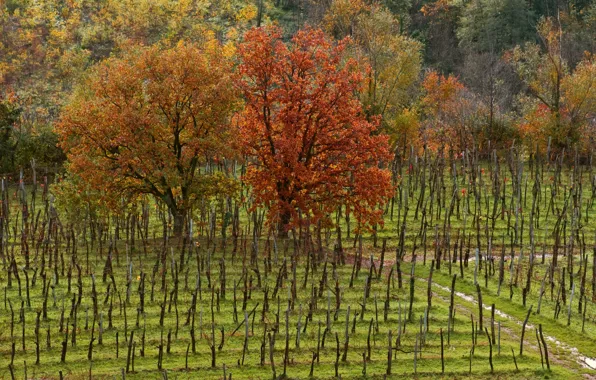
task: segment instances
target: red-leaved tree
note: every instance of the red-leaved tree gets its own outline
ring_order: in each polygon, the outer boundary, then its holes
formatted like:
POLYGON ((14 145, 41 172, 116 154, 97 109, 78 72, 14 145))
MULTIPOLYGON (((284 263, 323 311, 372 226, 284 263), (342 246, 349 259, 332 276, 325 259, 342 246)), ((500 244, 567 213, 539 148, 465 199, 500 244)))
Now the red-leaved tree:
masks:
POLYGON ((240 137, 250 162, 245 179, 252 186, 256 203, 268 207, 270 222, 278 222, 279 231, 283 232, 302 221, 316 222, 326 217, 340 206, 344 206, 356 216, 362 226, 381 222, 382 211, 379 206, 385 204, 392 192, 390 171, 382 166, 391 160, 387 136, 375 134, 379 120, 367 121, 357 94, 362 85, 365 72, 355 60, 348 59, 344 53, 349 41, 343 40, 336 44, 327 39, 322 31, 308 28, 298 32, 287 45, 281 39, 281 31, 278 27, 254 28, 248 32, 238 50, 240 59, 238 82, 246 101, 246 106, 240 118, 240 137))

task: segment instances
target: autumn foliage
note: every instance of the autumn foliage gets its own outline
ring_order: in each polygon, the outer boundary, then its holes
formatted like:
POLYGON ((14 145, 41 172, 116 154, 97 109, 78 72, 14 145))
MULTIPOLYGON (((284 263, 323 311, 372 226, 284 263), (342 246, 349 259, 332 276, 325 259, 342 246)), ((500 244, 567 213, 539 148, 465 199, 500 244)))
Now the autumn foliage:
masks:
MULTIPOLYGON (((594 56, 589 53, 572 67, 563 57, 559 27, 549 18, 540 22, 537 33, 543 45, 531 44, 509 50, 502 59, 508 70, 491 64, 488 80, 478 80, 473 64, 468 75, 449 69, 421 71, 423 66, 422 44, 403 33, 409 20, 396 16, 394 4, 363 1, 332 0, 319 21, 329 34, 309 26, 300 30, 287 42, 281 28, 274 26, 248 28, 253 19, 268 25, 263 6, 226 6, 220 10, 240 21, 241 28, 210 28, 192 24, 191 7, 169 20, 151 14, 151 5, 130 10, 130 17, 113 17, 112 23, 134 38, 109 42, 115 54, 84 71, 87 61, 104 57, 101 49, 74 56, 60 64, 85 78, 61 112, 56 129, 69 160, 68 169, 77 181, 114 204, 141 194, 152 194, 169 208, 178 233, 195 201, 236 189, 237 183, 211 171, 212 163, 242 153, 247 168, 244 178, 255 206, 264 206, 269 212, 268 221, 284 232, 297 225, 328 220, 339 209, 358 218, 359 228, 380 223, 384 205, 393 192, 402 157, 427 147, 432 152, 458 153, 471 148, 484 153, 510 146, 521 137, 531 152, 551 144, 554 154, 578 145, 586 153, 594 146, 595 72, 594 56), (152 21, 171 31, 151 47, 154 35, 133 19, 152 21), (501 87, 524 84, 521 92, 507 101, 499 102, 501 87), (519 76, 506 82, 496 77, 504 72, 519 76)), ((437 32, 457 13, 454 5, 442 0, 421 7, 422 13, 438 22, 437 32)), ((28 56, 18 68, 0 64, 0 81, 23 87, 14 75, 36 61, 28 56)), ((2 25, 13 25, 19 12, 10 17, 5 12, 2 25)), ((63 50, 53 50, 48 62, 54 62, 63 50)), ((487 64, 502 58, 490 56, 487 64)), ((14 136, 4 139, 14 145, 14 136)), ((50 102, 55 109, 62 101, 50 102)))
POLYGON ((349 41, 345 39, 334 45, 320 30, 307 29, 299 31, 287 45, 281 39, 281 30, 275 26, 250 30, 238 50, 241 62, 239 66, 239 85, 247 103, 239 122, 244 153, 251 158, 245 180, 251 185, 258 204, 269 207, 271 221, 278 221, 281 229, 286 229, 304 220, 314 223, 343 205, 358 218, 362 225, 379 222, 382 211, 378 208, 392 195, 391 174, 384 166, 390 159, 387 136, 374 134, 379 121, 367 122, 357 93, 363 83, 365 71, 355 60, 346 58, 345 51, 349 41))
POLYGON ((423 131, 424 141, 430 148, 435 150, 441 147, 452 147, 457 144, 460 130, 459 125, 460 120, 457 116, 461 106, 461 95, 464 89, 463 85, 456 77, 452 76, 445 77, 435 71, 431 71, 426 74, 421 87, 424 89, 424 95, 421 102, 428 120, 423 131))
POLYGON ((519 124, 520 133, 530 149, 545 152, 550 149, 550 153, 559 153, 576 145, 585 153, 590 152, 594 147, 594 141, 596 109, 596 60, 592 54, 587 53, 572 72, 563 56, 559 28, 553 20, 547 19, 540 22, 537 28, 542 45, 527 44, 523 47, 518 46, 504 56, 512 65, 527 88, 527 95, 522 98, 523 114, 519 124))
POLYGON ((236 100, 230 78, 231 68, 229 60, 220 53, 221 49, 216 45, 201 46, 183 43, 171 49, 161 50, 155 47, 129 52, 122 58, 110 58, 97 66, 63 112, 61 120, 56 129, 60 136, 62 146, 68 155, 70 171, 117 202, 121 194, 152 194, 165 203, 174 217, 176 233, 181 231, 185 214, 194 200, 210 192, 211 187, 222 183, 224 179, 200 173, 206 161, 224 155, 230 146, 229 119, 236 100))

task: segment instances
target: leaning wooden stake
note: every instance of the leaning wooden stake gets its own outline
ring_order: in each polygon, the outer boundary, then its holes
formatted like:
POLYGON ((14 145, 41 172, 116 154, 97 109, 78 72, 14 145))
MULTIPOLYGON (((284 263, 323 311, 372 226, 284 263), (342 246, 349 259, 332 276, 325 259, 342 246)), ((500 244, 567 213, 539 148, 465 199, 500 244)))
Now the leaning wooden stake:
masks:
POLYGON ((130 369, 132 350, 134 335, 134 329, 131 333, 130 337, 128 341, 128 351, 127 358, 126 373, 130 373, 130 369))
POLYGON ((532 311, 533 305, 532 305, 528 311, 527 315, 523 323, 522 328, 520 343, 520 350, 519 355, 522 356, 523 354, 523 343, 525 332, 526 325, 529 319, 531 311, 532 311))
POLYGON ((542 328, 542 324, 539 324, 539 332, 540 338, 542 342, 542 345, 544 349, 544 354, 547 367, 550 372, 550 365, 549 361, 548 352, 545 340, 543 334, 542 328))
POLYGON ((544 370, 544 358, 542 348, 542 344, 539 337, 538 333, 538 329, 534 329, 535 333, 539 350, 540 355, 541 359, 541 365, 544 370))
POLYGON ((485 332, 489 342, 489 362, 491 369, 491 373, 493 373, 494 367, 493 369, 492 351, 492 345, 491 338, 490 336, 487 328, 485 328, 485 332))

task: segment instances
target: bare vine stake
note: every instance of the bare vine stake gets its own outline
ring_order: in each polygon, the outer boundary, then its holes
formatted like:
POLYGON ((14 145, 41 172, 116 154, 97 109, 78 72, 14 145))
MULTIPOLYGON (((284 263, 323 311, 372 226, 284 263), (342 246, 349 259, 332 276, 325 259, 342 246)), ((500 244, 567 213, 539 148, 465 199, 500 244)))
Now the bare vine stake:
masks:
POLYGON ((513 357, 514 362, 516 369, 516 371, 519 371, 515 355, 513 348, 511 348, 511 350, 513 357))
POLYGON ((474 352, 475 346, 475 332, 474 323, 473 314, 470 314, 471 320, 471 328, 472 348, 472 353, 474 352))
POLYGON ((548 354, 548 350, 546 344, 543 334, 542 328, 542 324, 539 324, 539 330, 540 338, 542 342, 542 345, 544 349, 545 360, 547 365, 548 370, 550 371, 550 366, 548 354))
POLYGON ((454 326, 455 322, 454 315, 455 311, 454 306, 455 286, 457 275, 453 275, 452 280, 451 286, 450 303, 449 310, 448 329, 448 333, 447 337, 448 345, 450 344, 450 334, 453 329, 454 331, 454 326))
POLYGON ((523 343, 526 325, 529 319, 531 311, 532 311, 533 305, 531 305, 530 309, 529 309, 526 317, 523 323, 522 328, 520 343, 520 351, 519 355, 522 356, 523 354, 523 343))
POLYGON ((491 373, 493 373, 493 369, 492 352, 492 347, 493 345, 491 341, 491 337, 490 336, 487 328, 485 328, 485 332, 488 340, 489 342, 489 362, 491 369, 491 373))
MULTIPOLYGON (((571 318, 572 304, 573 299, 575 290, 575 281, 572 286, 572 290, 570 298, 568 307, 568 311, 567 326, 570 326, 571 322, 571 318)), ((570 272, 571 274, 571 271, 570 272)))
POLYGON ((244 365, 245 356, 246 352, 248 349, 248 329, 249 331, 248 324, 248 313, 245 309, 244 313, 245 329, 245 337, 243 347, 242 357, 242 361, 241 364, 244 365))
POLYGON ((388 335, 388 350, 387 365, 387 369, 386 373, 387 375, 391 375, 392 357, 392 332, 393 331, 389 330, 388 335))
POLYGON ((365 361, 369 361, 371 358, 371 353, 372 349, 371 344, 371 335, 373 323, 373 319, 371 319, 370 322, 368 331, 367 342, 367 348, 366 357, 365 361))
POLYGON ((493 303, 491 307, 491 334, 492 344, 494 344, 496 340, 495 337, 495 324, 494 326, 495 318, 494 319, 495 311, 495 304, 493 303))
POLYGON ((284 379, 287 376, 286 373, 289 351, 289 308, 287 308, 285 314, 285 327, 286 337, 285 341, 284 362, 284 370, 283 375, 284 379))
POLYGON ((314 367, 315 359, 316 359, 318 354, 314 352, 313 351, 312 356, 310 370, 309 374, 309 378, 312 378, 314 374, 314 367))
POLYGON ((417 371, 417 356, 419 340, 419 335, 417 332, 416 337, 416 339, 414 349, 414 372, 416 375, 417 371))
POLYGON ((335 377, 338 378, 339 378, 338 367, 339 369, 340 350, 340 346, 339 341, 338 334, 339 333, 335 332, 336 344, 336 352, 335 371, 335 377))
POLYGON ((348 306, 346 313, 345 332, 344 351, 342 357, 342 361, 346 362, 347 358, 347 353, 349 346, 349 331, 350 311, 350 306, 348 306))
POLYGON ((479 325, 478 327, 481 332, 483 329, 483 309, 482 296, 480 287, 478 283, 476 283, 476 288, 478 297, 479 317, 478 321, 479 325))
POLYGON ((443 374, 445 369, 444 356, 444 346, 443 331, 441 327, 440 331, 441 345, 441 364, 442 372, 443 374))
POLYGON ((543 356, 542 345, 540 339, 538 335, 538 329, 535 329, 535 334, 538 346, 541 359, 541 365, 544 370, 544 360, 543 356))
POLYGON ((271 366, 273 375, 273 379, 277 379, 276 373, 274 360, 275 340, 274 335, 273 337, 269 331, 268 335, 269 345, 269 353, 271 366))
POLYGON ((128 353, 127 358, 126 373, 130 373, 130 368, 131 360, 132 350, 134 335, 134 331, 135 330, 131 331, 130 337, 128 340, 128 353))
POLYGON ((186 352, 185 361, 185 370, 188 371, 188 359, 190 348, 190 343, 188 343, 186 352))
POLYGON ((501 332, 501 323, 499 320, 498 325, 498 354, 500 357, 500 352, 501 346, 500 342, 501 332))

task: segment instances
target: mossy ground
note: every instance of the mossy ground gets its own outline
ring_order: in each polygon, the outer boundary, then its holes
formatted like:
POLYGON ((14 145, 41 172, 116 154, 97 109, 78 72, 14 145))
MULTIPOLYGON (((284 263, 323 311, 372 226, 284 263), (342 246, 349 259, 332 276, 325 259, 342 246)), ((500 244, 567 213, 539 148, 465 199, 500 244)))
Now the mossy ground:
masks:
MULTIPOLYGON (((392 363, 392 377, 445 378, 576 378, 596 376, 596 371, 582 366, 580 356, 596 357, 596 308, 591 294, 592 252, 587 249, 586 319, 578 311, 580 288, 580 252, 573 252, 575 288, 569 323, 567 315, 571 294, 569 289, 558 319, 554 319, 560 272, 558 267, 553 299, 548 287, 543 297, 540 314, 536 314, 541 282, 551 260, 555 212, 546 212, 551 193, 545 192, 536 234, 537 244, 531 286, 524 308, 521 295, 529 265, 528 210, 521 214, 527 222, 517 244, 511 246, 509 237, 505 238, 506 260, 501 293, 497 296, 501 237, 511 235, 514 227, 506 216, 497 219, 491 233, 495 238, 492 247, 496 270, 485 280, 485 267, 481 265, 477 276, 485 307, 494 304, 498 312, 495 318, 495 330, 500 322, 500 338, 492 346, 493 372, 489 364, 489 340, 484 332, 479 331, 470 370, 470 350, 472 346, 471 316, 478 322, 478 309, 474 275, 475 232, 472 207, 466 218, 465 198, 461 198, 459 218, 455 213, 449 222, 452 240, 458 231, 472 233, 470 259, 461 279, 459 262, 442 261, 441 268, 433 272, 432 301, 424 344, 414 366, 414 349, 421 332, 420 321, 426 310, 428 282, 431 260, 434 256, 434 228, 428 227, 426 265, 423 258, 425 249, 420 246, 420 215, 415 219, 415 205, 420 189, 412 184, 409 208, 394 209, 393 221, 387 214, 385 226, 378 231, 377 248, 368 234, 363 237, 362 268, 350 287, 352 263, 358 250, 352 235, 343 242, 347 263, 336 267, 337 279, 341 292, 341 305, 336 315, 333 273, 328 264, 328 287, 316 301, 316 309, 305 331, 300 333, 300 347, 296 344, 298 318, 303 329, 313 288, 320 286, 323 263, 306 276, 306 255, 301 252, 296 268, 297 297, 289 314, 289 355, 286 373, 289 378, 305 378, 309 375, 313 353, 317 350, 319 323, 324 332, 329 298, 332 324, 312 370, 315 378, 333 378, 335 373, 336 343, 334 333, 338 334, 341 356, 344 349, 347 306, 351 309, 349 327, 349 347, 346 361, 340 361, 338 371, 342 378, 383 378, 387 371, 388 331, 392 330, 395 356, 392 363), (387 321, 383 315, 389 270, 394 269, 399 235, 398 220, 406 222, 402 289, 393 272, 387 321), (384 270, 379 279, 373 277, 364 317, 357 316, 354 333, 352 328, 355 311, 361 312, 364 289, 372 255, 378 269, 381 242, 385 237, 387 241, 384 270), (411 263, 414 241, 417 241, 412 318, 406 325, 399 348, 395 347, 400 305, 404 321, 409 304, 411 263), (451 279, 457 273, 456 291, 473 298, 455 297, 455 320, 447 343, 448 319, 451 279), (547 340, 551 371, 542 363, 535 330, 542 323, 544 334, 558 341, 547 340), (521 325, 531 304, 533 308, 525 334, 523 355, 519 356, 521 325), (370 319, 373 323, 370 358, 363 373, 370 319), (441 371, 440 329, 443 333, 445 372, 441 371), (512 272, 509 267, 511 249, 516 253, 512 272), (543 243, 547 253, 545 263, 540 262, 543 243), (515 353, 518 370, 514 364, 512 349, 515 353)), ((154 278, 152 272, 162 250, 162 240, 148 240, 146 253, 139 239, 128 255, 125 241, 117 242, 119 258, 114 257, 113 268, 117 291, 125 302, 127 272, 132 264, 131 291, 125 315, 115 292, 104 302, 110 281, 102 282, 107 248, 101 257, 96 248, 90 251, 89 273, 85 257, 86 245, 80 243, 78 260, 83 270, 83 298, 77 314, 76 345, 72 345, 72 318, 65 364, 61 362, 61 343, 66 335, 59 328, 63 304, 66 326, 73 296, 77 294, 75 268, 69 293, 67 275, 71 258, 65 253, 65 270, 58 266, 59 281, 52 279, 53 287, 48 299, 48 318, 40 323, 40 364, 35 365, 35 318, 43 303, 40 272, 30 290, 30 307, 26 302, 24 264, 18 240, 10 241, 16 250, 22 286, 20 291, 14 276, 11 287, 7 286, 7 270, 0 272, 0 288, 3 292, 0 307, 0 378, 10 378, 11 342, 15 342, 16 352, 13 365, 15 378, 24 378, 26 365, 28 378, 58 378, 60 370, 66 378, 119 378, 128 363, 125 330, 135 333, 134 371, 124 374, 128 378, 222 378, 225 373, 235 379, 269 379, 273 376, 267 339, 264 366, 260 363, 263 334, 275 327, 279 303, 279 324, 275 342, 274 361, 277 376, 282 375, 286 332, 285 317, 292 277, 290 262, 293 249, 293 241, 278 241, 278 255, 270 254, 272 271, 265 271, 266 242, 260 240, 258 264, 261 286, 250 260, 250 241, 245 255, 241 242, 234 256, 229 231, 225 251, 218 236, 215 250, 203 237, 196 238, 200 242, 180 268, 180 251, 176 241, 171 239, 166 256, 166 280, 168 293, 173 289, 172 259, 180 269, 177 306, 167 307, 162 329, 159 322, 163 295, 160 264, 154 278), (216 346, 220 344, 222 327, 224 332, 224 345, 216 354, 216 367, 212 369, 210 347, 212 294, 206 273, 208 257, 212 289, 220 289, 220 263, 224 260, 226 268, 226 295, 220 299, 220 309, 214 311, 216 346), (91 273, 95 273, 100 312, 104 327, 101 346, 97 340, 99 332, 96 321, 92 361, 88 360, 88 347, 92 332, 93 306, 91 295, 91 273), (195 315, 196 353, 189 352, 187 370, 186 353, 190 343, 190 326, 185 323, 198 275, 201 279, 201 292, 195 315), (245 311, 257 310, 250 319, 248 348, 241 364, 245 338, 242 307, 244 275, 253 280, 245 311), (269 311, 262 316, 265 288, 271 297, 284 258, 288 264, 288 277, 278 292, 279 299, 269 299, 269 311), (138 290, 141 272, 146 273, 145 312, 137 322, 138 290), (158 370, 158 344, 171 332, 171 352, 163 354, 162 370, 158 370), (25 349, 22 345, 23 324, 18 316, 24 301, 25 349), (113 328, 107 328, 110 299, 113 306, 113 328), (238 321, 233 313, 234 283, 236 287, 238 321), (12 334, 9 300, 13 306, 15 322, 12 334), (140 355, 143 330, 145 334, 145 356, 140 355), (197 264, 201 259, 206 265, 199 274, 197 264), (46 347, 46 335, 49 330, 51 347, 46 347), (154 296, 151 301, 152 279, 154 296)), ((588 248, 596 230, 596 208, 590 202, 591 192, 584 190, 582 229, 588 248)), ((32 269, 39 265, 43 243, 38 249, 32 248, 32 269)), ((490 310, 483 310, 483 325, 491 331, 490 310)), ((563 209, 564 196, 560 194, 553 199, 554 208, 563 209)), ((332 258, 333 234, 328 244, 323 243, 328 260, 332 258)), ((489 214, 493 204, 487 189, 489 208, 480 213, 489 214)), ((486 240, 483 235, 481 254, 486 257, 486 240)), ((437 218, 432 222, 442 228, 444 220, 437 218)), ((559 262, 568 265, 568 259, 561 254, 559 262)), ((46 269, 48 279, 53 278, 54 270, 46 269)), ((521 207, 532 202, 529 194, 521 207)), ((159 234, 161 227, 155 220, 155 229, 159 234)), ((28 271, 30 281, 34 272, 28 271)))

